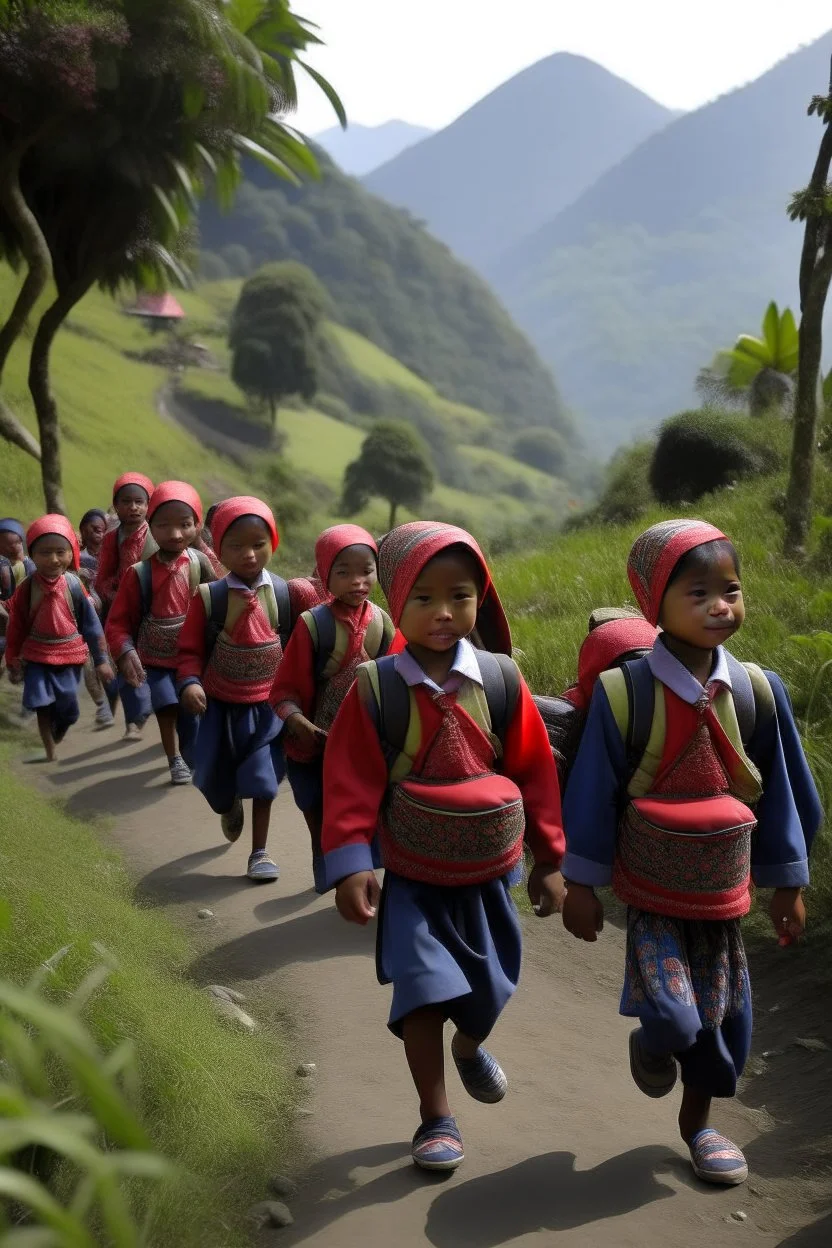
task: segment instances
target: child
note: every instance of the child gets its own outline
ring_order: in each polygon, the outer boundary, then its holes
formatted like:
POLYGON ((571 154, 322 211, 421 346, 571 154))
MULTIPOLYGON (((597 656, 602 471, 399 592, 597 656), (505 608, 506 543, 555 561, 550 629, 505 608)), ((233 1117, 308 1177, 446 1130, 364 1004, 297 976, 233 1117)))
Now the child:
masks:
POLYGON ((323 753, 327 734, 361 663, 388 652, 395 630, 387 614, 368 600, 377 579, 377 546, 371 534, 358 526, 346 524, 327 529, 317 540, 315 550, 317 578, 327 589, 327 602, 300 616, 281 664, 269 701, 286 726, 284 742, 288 775, 298 809, 303 813, 311 835, 315 890, 324 892, 321 835, 323 812, 323 753))
POLYGON ((252 798, 252 848, 246 876, 256 882, 276 881, 280 870, 266 850, 271 808, 285 770, 278 738, 282 727, 268 701, 291 624, 286 583, 264 571, 279 541, 273 514, 266 504, 253 497, 235 497, 217 506, 212 525, 213 544, 229 574, 201 590, 191 602, 179 640, 178 679, 182 710, 202 717, 193 763, 194 781, 220 819, 224 836, 234 843, 244 828, 243 798, 252 798))
POLYGON ((80 556, 79 575, 90 588, 96 577, 102 548, 107 529, 107 517, 102 509, 93 508, 84 513, 79 524, 80 542, 80 556))
POLYGON ((181 713, 175 681, 179 635, 191 600, 199 585, 215 580, 212 564, 191 546, 202 522, 201 502, 196 491, 185 482, 169 481, 156 487, 150 499, 147 512, 151 534, 158 551, 126 571, 107 619, 105 632, 111 653, 115 656, 120 675, 130 688, 148 687, 173 785, 190 784, 191 772, 179 749, 190 756, 198 725, 194 716, 181 713))
POLYGON ((34 574, 35 566, 31 558, 26 555, 25 538, 25 531, 23 525, 16 519, 8 517, 0 519, 0 556, 4 556, 11 565, 15 589, 25 577, 34 574))
MULTIPOLYGON (((100 553, 107 527, 107 517, 101 509, 93 508, 85 513, 79 524, 80 542, 80 559, 78 575, 88 592, 99 617, 102 613, 101 601, 93 587, 98 568, 100 553)), ((108 729, 114 725, 114 708, 118 698, 118 681, 113 681, 105 689, 100 680, 90 657, 88 657, 84 670, 84 681, 87 690, 96 707, 95 724, 96 730, 108 729)))
POLYGON ((475 632, 484 645, 504 656, 512 649, 508 625, 481 551, 469 533, 450 525, 418 521, 393 530, 380 545, 379 574, 393 619, 407 643, 405 651, 362 666, 332 728, 325 756, 323 845, 327 885, 337 886, 336 904, 344 919, 365 925, 379 906, 379 887, 373 869, 371 843, 378 830, 386 873, 380 903, 377 956, 379 982, 394 984, 389 1027, 402 1041, 420 1101, 421 1123, 412 1142, 412 1161, 426 1170, 453 1170, 463 1161, 463 1144, 445 1090, 443 1028, 448 1017, 457 1026, 451 1053, 467 1093, 489 1104, 503 1098, 508 1083, 496 1060, 481 1047, 515 989, 520 970, 521 932, 509 887, 522 863, 524 833, 536 861, 527 889, 541 916, 561 907, 562 885, 559 869, 564 847, 556 772, 544 725, 512 660, 476 652, 469 639, 475 632))
POLYGON ((563 867, 568 884, 563 923, 574 936, 594 942, 603 925, 603 909, 593 889, 609 883, 628 907, 627 956, 621 1014, 640 1020, 630 1039, 630 1067, 638 1088, 652 1098, 668 1095, 676 1083, 678 1062, 684 1086, 679 1126, 698 1178, 716 1184, 737 1184, 748 1176, 743 1152, 708 1124, 712 1097, 733 1097, 750 1048, 751 994, 739 920, 750 908, 751 882, 775 889, 769 910, 781 944, 798 939, 806 922, 800 888, 808 883, 808 850, 822 813, 783 685, 775 674, 739 664, 722 647, 741 627, 745 614, 737 552, 721 531, 700 521, 678 520, 655 525, 636 541, 629 559, 629 580, 646 618, 664 630, 647 658, 600 676, 564 803, 568 851, 563 867), (628 760, 626 747, 638 698, 653 700, 648 746, 628 760))
MULTIPOLYGON (((113 504, 118 520, 116 527, 107 530, 102 543, 98 568, 93 584, 101 604, 102 620, 106 618, 122 579, 128 568, 146 558, 156 550, 156 545, 150 533, 146 518, 149 500, 154 488, 149 478, 139 473, 125 473, 115 481, 113 492, 113 504)), ((147 685, 135 689, 119 677, 119 689, 126 721, 124 741, 134 743, 141 741, 143 727, 152 710, 147 685)))
POLYGON ((24 706, 37 714, 38 726, 48 762, 55 761, 56 746, 79 717, 78 688, 88 649, 102 681, 112 680, 113 674, 106 659, 102 628, 92 604, 77 576, 68 571, 78 569, 79 553, 75 532, 67 519, 60 515, 44 515, 30 527, 26 536, 36 572, 22 581, 9 605, 9 618, 6 658, 11 676, 18 681, 23 668, 24 706))
POLYGON ((226 576, 226 570, 221 563, 213 547, 210 526, 219 504, 212 504, 205 516, 204 523, 198 527, 192 545, 194 549, 206 557, 212 566, 215 580, 226 576))

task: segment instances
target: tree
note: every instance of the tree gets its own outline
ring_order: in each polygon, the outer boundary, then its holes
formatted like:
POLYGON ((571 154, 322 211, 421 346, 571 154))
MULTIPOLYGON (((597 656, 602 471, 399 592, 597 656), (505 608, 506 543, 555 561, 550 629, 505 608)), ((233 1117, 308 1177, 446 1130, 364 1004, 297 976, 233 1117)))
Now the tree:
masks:
MULTIPOLYGON (((209 184, 228 203, 239 180, 242 154, 254 156, 276 173, 296 180, 299 173, 317 174, 315 156, 280 119, 296 102, 294 71, 303 48, 319 41, 306 23, 291 12, 288 0, 11 0, 0 0, 0 254, 13 264, 26 264, 26 274, 16 303, 0 332, 0 371, 37 298, 53 276, 57 295, 38 322, 30 353, 29 384, 38 417, 40 446, 6 407, 0 408, 0 434, 41 460, 46 503, 50 510, 62 510, 58 413, 49 385, 49 356, 55 334, 76 302, 96 283, 110 290, 127 281, 151 287, 186 279, 180 258, 189 245, 188 229, 198 197, 209 184)), ((312 69, 311 73, 344 116, 331 88, 312 69)))
POLYGON ((273 428, 276 424, 279 402, 292 395, 299 395, 309 402, 317 391, 319 366, 318 341, 328 302, 326 291, 311 272, 302 265, 288 262, 266 266, 244 284, 230 322, 229 343, 232 353, 231 377, 242 392, 268 403, 273 428))
POLYGON ((829 183, 832 160, 832 70, 828 95, 813 97, 808 110, 810 116, 817 114, 825 126, 809 187, 794 195, 788 211, 791 219, 806 222, 799 274, 801 320, 799 330, 799 356, 791 463, 785 513, 784 552, 788 558, 802 558, 805 554, 811 520, 814 467, 817 439, 821 369, 823 315, 832 274, 832 188, 829 183))
POLYGON ((552 475, 560 475, 566 466, 567 452, 565 440, 557 431, 541 427, 533 427, 517 435, 513 443, 513 455, 515 459, 552 475))
POLYGON ((765 415, 773 410, 786 411, 793 394, 793 379, 798 367, 798 332, 793 313, 787 308, 780 314, 777 304, 773 300, 767 308, 762 324, 762 334, 760 338, 745 334, 740 335, 732 349, 720 351, 709 368, 703 369, 697 379, 697 390, 708 400, 716 403, 747 401, 750 414, 755 417, 765 415))
POLYGON ((399 505, 417 510, 435 486, 435 475, 427 447, 419 435, 406 423, 394 421, 379 421, 372 428, 363 444, 359 458, 348 465, 345 472, 341 507, 348 516, 357 513, 375 496, 383 498, 390 504, 389 527, 394 528, 399 505))

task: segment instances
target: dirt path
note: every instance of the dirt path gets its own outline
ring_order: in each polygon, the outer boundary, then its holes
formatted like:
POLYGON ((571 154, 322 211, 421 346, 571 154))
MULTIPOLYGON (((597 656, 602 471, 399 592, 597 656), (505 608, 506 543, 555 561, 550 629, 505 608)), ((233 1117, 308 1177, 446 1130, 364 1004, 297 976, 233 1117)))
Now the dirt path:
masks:
MULTIPOLYGON (((749 1186, 728 1191, 706 1189, 694 1182, 675 1134, 676 1098, 648 1102, 631 1084, 625 1058, 629 1023, 616 1015, 624 946, 621 932, 608 927, 597 947, 582 946, 566 935, 558 921, 525 920, 527 950, 522 985, 495 1033, 492 1046, 508 1073, 511 1091, 502 1106, 487 1108, 474 1103, 450 1080, 469 1159, 451 1179, 432 1182, 409 1164, 408 1143, 416 1122, 414 1099, 399 1044, 385 1030, 388 993, 374 982, 373 932, 343 925, 328 899, 317 899, 312 891, 305 830, 287 794, 277 804, 272 847, 283 871, 278 884, 256 887, 242 879, 246 846, 224 847, 214 818, 196 790, 171 790, 151 724, 140 747, 121 745, 115 733, 92 735, 85 703, 84 722, 70 735, 56 769, 40 772, 40 783, 78 815, 102 812, 116 816, 112 835, 136 870, 139 894, 173 912, 196 933, 203 951, 191 969, 198 982, 227 982, 249 992, 254 1003, 276 995, 291 1017, 297 1059, 317 1063, 310 1117, 301 1120, 312 1160, 293 1205, 297 1225, 267 1241, 316 1248, 349 1248, 393 1242, 398 1248, 429 1244, 437 1248, 557 1245, 561 1248, 713 1248, 746 1244, 810 1248, 830 1243, 830 1223, 817 1221, 821 1195, 808 1183, 783 1183, 785 1160, 778 1145, 778 1125, 765 1110, 733 1102, 718 1120, 747 1150, 753 1173, 749 1186), (199 907, 211 907, 215 919, 197 920, 199 907)), ((828 1056, 806 1053, 803 1062, 828 1062, 828 1056)))

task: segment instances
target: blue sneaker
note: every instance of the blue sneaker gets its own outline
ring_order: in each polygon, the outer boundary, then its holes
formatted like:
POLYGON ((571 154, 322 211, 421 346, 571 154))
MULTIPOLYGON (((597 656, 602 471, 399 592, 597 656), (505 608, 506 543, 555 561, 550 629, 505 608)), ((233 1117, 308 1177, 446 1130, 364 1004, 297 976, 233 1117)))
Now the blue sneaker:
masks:
POLYGON ((413 1137, 411 1153, 413 1162, 422 1169, 436 1171, 454 1171, 464 1159, 464 1151, 461 1136, 454 1117, 442 1117, 429 1120, 422 1124, 413 1137))
POLYGON ((250 855, 246 874, 249 879, 255 882, 270 882, 279 879, 279 867, 270 856, 267 850, 263 849, 254 852, 250 855))
POLYGON ((731 1141, 712 1128, 705 1128, 696 1134, 689 1144, 692 1165, 694 1172, 700 1180, 713 1184, 731 1186, 745 1182, 748 1176, 748 1166, 742 1151, 731 1141))
POLYGON ((451 1049, 454 1062, 465 1089, 472 1098, 482 1103, 491 1104, 501 1101, 505 1096, 508 1089, 508 1081, 498 1062, 484 1048, 479 1048, 474 1058, 462 1058, 457 1055, 452 1044, 451 1049))

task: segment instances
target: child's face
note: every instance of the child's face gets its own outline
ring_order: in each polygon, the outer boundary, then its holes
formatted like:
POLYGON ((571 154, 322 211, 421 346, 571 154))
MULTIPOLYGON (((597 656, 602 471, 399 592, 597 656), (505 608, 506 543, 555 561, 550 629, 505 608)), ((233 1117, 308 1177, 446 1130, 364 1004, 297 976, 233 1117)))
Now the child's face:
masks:
POLYGON ((221 561, 229 571, 243 581, 249 583, 253 582, 268 563, 272 553, 271 539, 266 524, 257 517, 242 517, 231 525, 223 537, 220 553, 221 561))
POLYGON ((0 532, 0 554, 6 557, 12 562, 18 562, 24 558, 24 544, 19 534, 11 531, 4 530, 0 532))
POLYGON ((48 579, 55 579, 65 572, 71 567, 73 559, 72 547, 66 539, 58 535, 46 534, 35 542, 30 553, 39 574, 48 579))
POLYGON ((400 623, 400 630, 408 642, 434 652, 444 652, 455 648, 460 639, 467 637, 475 629, 480 591, 477 567, 473 558, 452 551, 440 555, 429 562, 421 572, 407 599, 400 623))
POLYGON ((328 590, 335 598, 351 606, 360 606, 368 599, 377 580, 376 560, 373 552, 367 545, 353 545, 340 552, 333 564, 328 583, 328 590))
POLYGON ((141 487, 134 485, 127 485, 120 490, 114 501, 116 512, 121 523, 139 525, 146 517, 149 499, 146 493, 141 487))
POLYGON ((193 512, 188 505, 176 501, 172 501, 158 507, 154 512, 150 527, 154 539, 162 552, 175 555, 181 554, 195 540, 197 532, 196 520, 193 512))
POLYGON ((96 517, 82 526, 81 531, 81 535, 84 546, 91 553, 95 554, 100 550, 106 530, 106 523, 102 518, 96 517))
POLYGON ((746 615, 739 575, 731 555, 725 554, 709 569, 695 569, 682 575, 670 586, 663 599, 659 624, 670 636, 686 644, 699 649, 712 650, 724 643, 741 627, 746 615))

